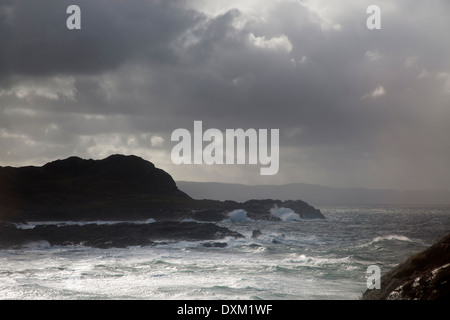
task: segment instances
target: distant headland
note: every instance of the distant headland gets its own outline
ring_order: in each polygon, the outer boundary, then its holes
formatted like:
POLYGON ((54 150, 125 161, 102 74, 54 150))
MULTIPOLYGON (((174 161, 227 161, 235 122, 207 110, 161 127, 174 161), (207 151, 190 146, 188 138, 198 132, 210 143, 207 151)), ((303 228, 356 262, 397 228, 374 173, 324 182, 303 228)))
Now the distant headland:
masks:
POLYGON ((112 155, 102 160, 87 160, 75 157, 50 162, 40 167, 31 166, 23 167, 0 167, 0 221, 33 221, 56 220, 62 221, 97 220, 143 220, 151 218, 158 220, 172 220, 193 219, 203 221, 219 221, 225 219, 230 211, 241 209, 246 211, 249 218, 264 220, 280 220, 275 216, 270 214, 270 209, 276 206, 291 209, 303 219, 325 218, 320 211, 303 201, 296 199, 289 201, 271 200, 250 200, 243 202, 194 199, 178 188, 170 174, 158 168, 152 163, 136 156, 112 155))
MULTIPOLYGON (((154 245, 156 241, 209 241, 232 237, 238 238, 244 236, 214 222, 230 219, 230 214, 237 212, 240 219, 244 213, 246 219, 281 221, 283 217, 273 213, 273 209, 289 210, 290 216, 294 215, 300 219, 325 219, 319 210, 300 200, 283 201, 270 199, 264 200, 250 200, 243 202, 194 199, 179 189, 170 175, 150 162, 136 156, 113 155, 101 160, 86 160, 76 157, 53 161, 41 167, 0 167, 0 248, 19 247, 31 242, 45 241, 52 245, 82 245, 103 248, 139 245, 154 245), (31 222, 39 224, 30 226, 31 222)), ((225 246, 220 242, 205 242, 205 246, 225 246)))

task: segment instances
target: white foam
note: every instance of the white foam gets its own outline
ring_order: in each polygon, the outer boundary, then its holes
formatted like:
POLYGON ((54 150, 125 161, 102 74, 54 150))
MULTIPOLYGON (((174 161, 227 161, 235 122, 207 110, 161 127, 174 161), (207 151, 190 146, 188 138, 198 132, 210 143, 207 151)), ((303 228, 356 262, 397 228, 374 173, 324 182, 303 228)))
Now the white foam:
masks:
POLYGON ((147 224, 154 223, 157 221, 155 219, 151 218, 150 218, 146 220, 142 223, 147 224))
POLYGON ((382 236, 376 237, 370 242, 373 243, 374 243, 382 241, 388 241, 395 240, 400 241, 412 242, 414 241, 405 236, 399 235, 385 235, 387 236, 382 236))
POLYGON ((247 213, 245 210, 241 209, 237 209, 229 213, 228 214, 229 219, 228 220, 232 222, 242 222, 253 221, 247 217, 247 213))
POLYGON ((283 259, 283 263, 291 263, 296 265, 307 266, 316 266, 340 264, 347 264, 352 262, 351 257, 349 256, 338 258, 317 257, 307 256, 303 254, 291 254, 289 258, 283 259))
POLYGON ((23 246, 24 248, 36 250, 37 249, 47 249, 51 247, 50 243, 48 241, 42 240, 38 240, 40 241, 33 241, 28 243, 23 246))
POLYGON ((193 222, 198 223, 202 223, 199 221, 191 218, 187 218, 185 219, 184 219, 180 222, 186 223, 193 222))
POLYGON ((275 216, 279 218, 283 221, 289 222, 292 221, 297 221, 301 220, 300 216, 291 209, 282 207, 280 208, 277 206, 273 207, 275 208, 270 209, 270 213, 275 216))
POLYGON ((378 236, 376 237, 367 243, 366 243, 356 246, 360 248, 370 246, 374 244, 376 244, 380 242, 390 241, 394 241, 413 242, 422 242, 420 241, 411 239, 405 236, 401 235, 400 235, 390 234, 392 235, 378 236))

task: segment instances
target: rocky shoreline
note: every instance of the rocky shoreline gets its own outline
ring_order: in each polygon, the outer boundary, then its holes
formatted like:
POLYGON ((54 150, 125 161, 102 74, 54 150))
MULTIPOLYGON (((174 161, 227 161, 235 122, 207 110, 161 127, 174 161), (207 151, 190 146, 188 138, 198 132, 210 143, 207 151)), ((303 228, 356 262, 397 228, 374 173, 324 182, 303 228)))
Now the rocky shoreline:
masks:
POLYGON ((300 200, 284 201, 270 199, 264 200, 251 200, 244 202, 194 199, 179 189, 170 175, 144 159, 135 156, 113 155, 103 160, 86 160, 76 157, 51 162, 41 167, 0 167, 0 223, 0 248, 22 245, 26 242, 44 240, 53 245, 82 244, 98 247, 140 245, 150 245, 156 240, 217 240, 228 236, 241 237, 242 235, 214 224, 229 218, 230 211, 243 210, 249 219, 279 221, 281 219, 270 212, 275 208, 286 208, 291 210, 303 219, 325 219, 319 210, 300 200), (35 222, 44 221, 112 221, 123 222, 112 225, 102 225, 90 224, 66 226, 40 225, 30 229, 19 229, 12 223, 26 223, 31 221, 35 222), (129 223, 131 221, 147 221, 153 219, 159 222, 143 224, 129 223), (186 219, 204 222, 202 223, 186 223, 186 219))
POLYGON ((381 277, 381 289, 376 289, 368 290, 362 295, 362 300, 450 300, 450 234, 449 234, 427 249, 414 255, 381 277))

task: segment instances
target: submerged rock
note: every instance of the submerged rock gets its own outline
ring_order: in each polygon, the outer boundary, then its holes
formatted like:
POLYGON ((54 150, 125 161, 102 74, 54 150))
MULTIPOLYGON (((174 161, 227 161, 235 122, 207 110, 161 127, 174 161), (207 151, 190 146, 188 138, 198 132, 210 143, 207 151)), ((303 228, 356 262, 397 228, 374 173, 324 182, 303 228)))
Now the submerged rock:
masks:
POLYGON ((257 230, 253 230, 252 235, 251 237, 253 238, 257 238, 261 236, 262 234, 262 232, 260 230, 256 229, 257 230))
POLYGON ((219 248, 223 248, 227 247, 227 243, 223 242, 205 242, 207 243, 202 243, 203 247, 211 248, 212 247, 217 248, 215 247, 219 248))
POLYGON ((449 234, 426 250, 414 255, 381 277, 381 289, 366 290, 361 299, 365 300, 450 300, 450 234, 449 234))

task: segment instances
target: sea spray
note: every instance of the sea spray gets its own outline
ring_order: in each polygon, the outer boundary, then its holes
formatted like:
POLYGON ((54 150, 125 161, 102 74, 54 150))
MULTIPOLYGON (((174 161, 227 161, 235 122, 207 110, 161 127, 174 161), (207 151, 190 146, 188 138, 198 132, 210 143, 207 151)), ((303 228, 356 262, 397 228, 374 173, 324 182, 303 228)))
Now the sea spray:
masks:
MULTIPOLYGON (((27 247, 18 247, 0 250, 0 299, 200 299, 229 300, 284 299, 288 300, 309 299, 359 299, 366 289, 367 267, 376 264, 385 273, 415 253, 423 250, 447 233, 450 227, 450 207, 397 207, 387 206, 359 207, 322 208, 328 219, 322 220, 305 220, 289 222, 249 219, 239 223, 232 220, 217 222, 245 235, 243 238, 225 237, 216 241, 228 244, 224 247, 204 247, 205 240, 195 241, 162 240, 150 246, 131 246, 124 248, 93 248, 81 245, 59 246, 46 243, 32 243, 27 247), (262 235, 256 239, 251 237, 254 229, 261 230, 262 235)), ((247 213, 237 211, 230 215, 235 218, 246 217, 247 213)), ((277 210, 285 213, 284 218, 295 217, 290 210, 277 210)))
POLYGON ((301 220, 300 216, 291 209, 282 207, 280 208, 277 206, 273 207, 275 208, 270 209, 271 214, 279 218, 283 221, 288 222, 293 221, 297 221, 301 220))
POLYGON ((247 217, 247 213, 246 211, 241 209, 237 209, 237 210, 232 211, 229 213, 228 214, 229 220, 232 222, 245 222, 250 221, 252 220, 247 217))

